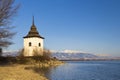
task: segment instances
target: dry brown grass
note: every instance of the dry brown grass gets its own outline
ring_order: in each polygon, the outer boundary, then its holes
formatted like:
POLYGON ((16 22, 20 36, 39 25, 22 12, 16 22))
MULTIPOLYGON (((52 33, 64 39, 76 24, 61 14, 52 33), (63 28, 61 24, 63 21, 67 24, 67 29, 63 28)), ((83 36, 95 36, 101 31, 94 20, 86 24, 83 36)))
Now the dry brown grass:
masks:
POLYGON ((65 64, 63 62, 55 60, 49 60, 51 61, 46 61, 39 63, 41 64, 34 63, 36 64, 9 64, 2 66, 4 65, 0 65, 0 80, 48 80, 45 76, 44 78, 44 74, 36 72, 35 69, 37 68, 41 69, 45 67, 56 66, 63 64, 65 64))
POLYGON ((0 66, 0 80, 49 80, 45 78, 43 74, 39 74, 35 72, 31 69, 28 70, 24 68, 32 66, 30 65, 22 65, 16 64, 16 65, 2 66, 0 66))

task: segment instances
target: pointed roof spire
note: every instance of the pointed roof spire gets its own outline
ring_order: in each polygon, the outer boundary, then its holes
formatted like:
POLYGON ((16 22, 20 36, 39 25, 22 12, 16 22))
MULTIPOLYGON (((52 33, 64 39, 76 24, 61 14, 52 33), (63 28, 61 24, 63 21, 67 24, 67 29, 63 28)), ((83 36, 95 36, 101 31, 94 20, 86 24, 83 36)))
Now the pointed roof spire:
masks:
POLYGON ((43 39, 45 38, 41 36, 37 30, 37 29, 34 23, 34 17, 33 15, 33 19, 31 28, 27 35, 28 36, 23 37, 25 38, 36 37, 38 37, 43 39))
POLYGON ((34 17, 33 15, 33 20, 32 25, 34 25, 34 17))

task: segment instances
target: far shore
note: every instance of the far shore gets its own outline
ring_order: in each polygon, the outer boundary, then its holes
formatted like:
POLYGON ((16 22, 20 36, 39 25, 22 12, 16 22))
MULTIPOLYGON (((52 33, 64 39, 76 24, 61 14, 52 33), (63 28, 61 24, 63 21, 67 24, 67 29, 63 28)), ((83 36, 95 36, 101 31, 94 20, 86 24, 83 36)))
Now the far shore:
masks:
POLYGON ((59 60, 62 61, 120 61, 120 59, 61 59, 63 60, 59 60))

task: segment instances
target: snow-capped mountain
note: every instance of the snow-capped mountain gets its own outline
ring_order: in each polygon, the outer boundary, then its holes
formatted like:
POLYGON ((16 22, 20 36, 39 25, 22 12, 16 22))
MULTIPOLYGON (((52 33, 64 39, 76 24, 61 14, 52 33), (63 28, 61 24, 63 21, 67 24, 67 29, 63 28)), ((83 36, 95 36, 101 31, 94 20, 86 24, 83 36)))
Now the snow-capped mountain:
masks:
POLYGON ((93 54, 81 52, 79 51, 66 50, 64 51, 56 52, 52 52, 52 57, 56 57, 57 59, 64 60, 72 60, 75 59, 73 60, 82 59, 95 59, 100 57, 98 56, 93 54))
MULTIPOLYGON (((120 57, 115 57, 107 55, 101 54, 103 55, 98 54, 100 55, 96 55, 94 54, 88 53, 81 51, 70 50, 58 51, 51 50, 52 54, 50 55, 53 57, 55 57, 60 60, 120 60, 120 57)), ((3 56, 18 56, 20 54, 19 51, 19 50, 15 51, 4 51, 2 55, 3 56)))
POLYGON ((17 56, 19 55, 19 51, 15 50, 17 51, 4 51, 2 54, 2 56, 14 56, 12 57, 17 56))
POLYGON ((120 57, 114 57, 107 54, 104 55, 104 54, 99 55, 101 54, 97 55, 90 53, 88 53, 80 51, 69 50, 65 50, 63 51, 52 51, 52 57, 55 57, 60 60, 120 60, 120 57))

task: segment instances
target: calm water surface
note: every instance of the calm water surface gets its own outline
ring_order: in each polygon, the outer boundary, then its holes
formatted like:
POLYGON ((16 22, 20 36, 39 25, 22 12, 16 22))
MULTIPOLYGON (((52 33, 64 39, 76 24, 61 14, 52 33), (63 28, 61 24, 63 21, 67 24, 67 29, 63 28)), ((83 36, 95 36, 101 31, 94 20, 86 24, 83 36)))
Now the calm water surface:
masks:
POLYGON ((120 80, 120 61, 67 61, 66 64, 56 67, 48 68, 50 69, 45 69, 45 72, 44 70, 46 77, 50 80, 120 80))

